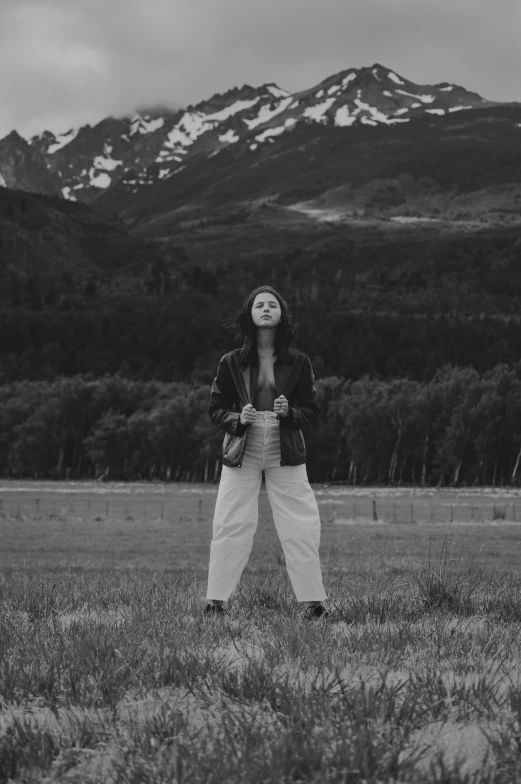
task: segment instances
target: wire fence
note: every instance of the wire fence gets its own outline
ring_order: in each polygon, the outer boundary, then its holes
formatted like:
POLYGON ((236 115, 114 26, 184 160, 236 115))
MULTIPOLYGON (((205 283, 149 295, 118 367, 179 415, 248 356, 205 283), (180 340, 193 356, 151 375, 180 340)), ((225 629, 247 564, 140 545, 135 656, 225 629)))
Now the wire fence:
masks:
POLYGON ((146 519, 179 519, 183 512, 187 515, 195 513, 197 519, 205 519, 209 512, 208 505, 203 511, 203 499, 198 499, 197 505, 191 504, 189 510, 174 500, 170 501, 151 499, 131 499, 127 500, 94 498, 80 499, 73 497, 20 497, 0 498, 0 516, 19 517, 64 517, 71 516, 89 519, 109 519, 120 520, 141 518, 146 519))
POLYGON ((354 522, 417 523, 493 523, 506 522, 521 523, 521 501, 497 503, 489 499, 478 502, 452 502, 423 498, 413 500, 382 498, 377 499, 363 498, 357 497, 340 501, 326 502, 331 508, 331 513, 320 516, 331 523, 354 522))
MULTIPOLYGON (((159 498, 138 498, 130 496, 121 498, 94 496, 82 496, 50 493, 43 495, 20 493, 5 493, 0 496, 0 517, 38 518, 57 517, 65 520, 69 517, 109 521, 114 520, 164 520, 192 522, 212 521, 215 508, 215 493, 206 493, 200 497, 175 495, 159 498)), ((483 523, 521 523, 521 500, 498 502, 483 498, 461 503, 431 498, 395 499, 388 497, 371 498, 358 496, 329 499, 317 498, 321 522, 326 524, 359 523, 421 523, 425 524, 454 523, 478 524, 483 523)), ((271 507, 265 490, 259 494, 259 521, 272 517, 271 507)))

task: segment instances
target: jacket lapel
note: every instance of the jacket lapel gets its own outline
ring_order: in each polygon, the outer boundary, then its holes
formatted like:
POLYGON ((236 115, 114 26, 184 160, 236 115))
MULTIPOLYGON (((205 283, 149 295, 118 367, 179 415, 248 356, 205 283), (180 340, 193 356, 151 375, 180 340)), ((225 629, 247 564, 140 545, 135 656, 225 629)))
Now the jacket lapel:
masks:
POLYGON ((248 364, 243 367, 241 371, 243 379, 246 396, 246 401, 251 404, 251 387, 250 370, 251 366, 248 364))
POLYGON ((276 361, 274 368, 274 372, 277 395, 279 396, 283 393, 287 398, 292 392, 295 384, 299 377, 302 367, 302 363, 300 356, 291 364, 276 361))
POLYGON ((277 396, 284 394, 294 365, 290 365, 277 361, 276 360, 274 367, 274 374, 277 396))

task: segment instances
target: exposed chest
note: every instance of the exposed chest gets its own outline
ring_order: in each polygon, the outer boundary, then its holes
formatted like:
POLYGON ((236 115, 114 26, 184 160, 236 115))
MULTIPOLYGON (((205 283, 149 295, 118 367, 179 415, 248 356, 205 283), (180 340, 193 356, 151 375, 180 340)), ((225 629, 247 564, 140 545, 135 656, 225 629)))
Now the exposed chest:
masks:
POLYGON ((275 360, 275 356, 265 358, 259 357, 259 372, 257 384, 257 389, 275 389, 276 385, 274 372, 275 360))

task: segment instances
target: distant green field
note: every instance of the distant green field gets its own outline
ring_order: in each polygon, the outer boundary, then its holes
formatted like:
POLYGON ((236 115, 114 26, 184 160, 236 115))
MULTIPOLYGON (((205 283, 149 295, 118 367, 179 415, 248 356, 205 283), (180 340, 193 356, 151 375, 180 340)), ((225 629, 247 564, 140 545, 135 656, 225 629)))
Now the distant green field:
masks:
POLYGON ((0 545, 0 782, 186 782, 190 784, 265 782, 449 784, 510 784, 521 779, 518 737, 521 718, 521 524, 502 519, 501 510, 521 501, 514 491, 453 492, 314 487, 322 516, 321 559, 331 618, 305 622, 291 588, 265 493, 261 492, 258 530, 249 564, 223 618, 204 616, 207 568, 216 486, 7 483, 1 488, 0 545), (485 522, 457 521, 465 502, 483 510, 485 522), (428 522, 431 509, 439 509, 439 522, 428 522), (406 522, 412 502, 417 523, 406 522))

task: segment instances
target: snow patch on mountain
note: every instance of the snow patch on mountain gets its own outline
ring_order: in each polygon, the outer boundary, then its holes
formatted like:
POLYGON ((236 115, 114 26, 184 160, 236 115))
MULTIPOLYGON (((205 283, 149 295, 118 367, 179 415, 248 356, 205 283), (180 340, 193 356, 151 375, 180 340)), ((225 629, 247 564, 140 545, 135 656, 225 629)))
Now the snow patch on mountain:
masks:
POLYGON ((121 160, 115 160, 111 158, 106 158, 102 156, 95 156, 93 163, 93 167, 96 169, 100 169, 104 171, 112 171, 122 165, 123 161, 121 160))
MULTIPOLYGON (((389 122, 389 118, 375 107, 367 103, 363 102, 360 98, 355 98, 354 103, 358 106, 359 111, 364 110, 370 113, 375 119, 385 123, 389 122)), ((364 118, 362 118, 362 122, 364 122, 364 118)))
POLYGON ((349 74, 342 80, 342 87, 346 87, 349 83, 357 78, 357 73, 353 72, 349 74))
POLYGON ((251 120, 244 118, 244 122, 247 124, 249 129, 253 129, 259 125, 267 122, 275 116, 286 110, 292 102, 292 97, 290 97, 282 100, 272 108, 271 104, 266 104, 262 106, 256 119, 251 120))
POLYGON ((303 116, 308 117, 317 121, 322 121, 324 115, 336 100, 335 98, 328 98, 323 102, 307 108, 303 111, 303 116))
POLYGON ((403 90, 396 90, 397 93, 401 94, 418 99, 424 103, 432 103, 435 99, 435 97, 431 95, 419 95, 413 94, 403 90))
POLYGON ((445 114, 445 110, 441 108, 437 108, 433 109, 426 109, 426 113, 434 114, 443 115, 445 114))
POLYGON ((47 151, 48 154, 53 154, 68 144, 78 135, 79 129, 70 129, 69 131, 56 137, 55 138, 55 142, 48 147, 47 151))
POLYGON ((323 96, 324 94, 324 90, 322 89, 316 93, 316 98, 319 98, 323 96))
POLYGON ((390 71, 388 73, 388 78, 395 82, 396 84, 403 85, 406 83, 398 77, 394 72, 390 71))
POLYGON ((76 197, 72 194, 72 190, 70 187, 66 186, 67 187, 62 188, 62 193, 64 198, 71 201, 77 201, 76 197))
POLYGON ((468 106, 460 105, 462 106, 449 107, 448 112, 452 113, 453 112, 469 109, 470 109, 474 108, 472 106, 468 106))
POLYGON ((207 130, 211 129, 213 125, 207 121, 207 115, 200 113, 192 113, 186 112, 181 119, 169 134, 165 143, 165 147, 173 148, 178 145, 185 146, 189 146, 196 138, 207 130))
POLYGON ((97 188, 104 189, 108 188, 111 183, 111 177, 107 173, 103 172, 95 173, 97 171, 95 169, 91 169, 89 173, 90 175, 90 185, 97 188))
POLYGON ((219 136, 219 141, 223 143, 234 143, 239 141, 239 136, 235 134, 233 130, 229 129, 226 133, 219 136))
MULTIPOLYGON (((239 100, 221 110, 208 114, 198 111, 186 111, 179 121, 168 134, 167 139, 164 143, 164 147, 170 149, 176 149, 176 152, 186 152, 177 147, 189 147, 202 134, 213 129, 225 120, 240 112, 252 108, 259 100, 259 95, 253 99, 247 100, 239 100)), ((163 160, 168 159, 168 153, 162 151, 156 160, 163 160)), ((238 138, 229 139, 229 141, 236 141, 238 138)))
POLYGON ((256 98, 248 100, 237 101, 234 103, 215 113, 206 115, 206 119, 210 121, 215 121, 219 122, 225 120, 239 112, 249 109, 259 102, 259 95, 256 98))
POLYGON ((341 90, 341 86, 339 85, 332 85, 327 91, 328 95, 332 95, 337 92, 341 90))
POLYGON ((346 104, 338 109, 335 115, 335 125, 337 126, 344 127, 353 125, 356 120, 356 115, 350 115, 349 108, 346 104))
POLYGON ((130 135, 132 136, 137 133, 144 134, 152 133, 157 130, 163 127, 165 121, 163 117, 158 118, 154 120, 147 120, 137 113, 133 118, 130 128, 130 135))
POLYGON ((0 187, 7 187, 6 182, 3 176, 0 173, 0 187))
POLYGON ((283 126, 272 128, 267 129, 260 134, 255 137, 258 142, 265 141, 268 137, 279 135, 297 122, 296 118, 288 118, 285 122, 283 126))
POLYGON ((451 91, 454 89, 454 85, 450 85, 446 87, 439 88, 441 92, 442 91, 451 91))
MULTIPOLYGON (((382 112, 376 107, 361 100, 359 96, 353 100, 356 107, 352 112, 347 105, 340 107, 335 114, 335 125, 344 127, 353 125, 358 119, 362 124, 369 125, 378 125, 380 122, 389 125, 398 123, 409 122, 407 118, 401 119, 395 116, 390 118, 382 112), (365 112, 368 114, 361 114, 365 112)), ((409 111, 406 109, 396 110, 395 115, 409 111)), ((360 95, 360 90, 357 94, 360 95)))
POLYGON ((272 95, 277 98, 284 98, 291 94, 287 91, 274 85, 268 85, 268 88, 267 88, 272 95))

